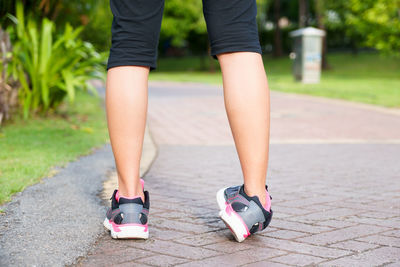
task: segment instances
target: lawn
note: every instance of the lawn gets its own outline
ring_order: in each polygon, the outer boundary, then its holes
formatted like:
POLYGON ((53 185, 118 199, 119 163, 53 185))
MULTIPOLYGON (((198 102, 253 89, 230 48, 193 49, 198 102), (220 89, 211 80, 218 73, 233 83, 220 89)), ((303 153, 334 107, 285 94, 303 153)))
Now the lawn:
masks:
MULTIPOLYGON (((278 91, 319 96, 342 99, 350 101, 361 102, 383 106, 400 108, 400 59, 383 56, 372 53, 362 53, 358 55, 346 54, 343 53, 339 54, 329 54, 328 61, 332 68, 322 73, 321 83, 313 85, 307 85, 294 81, 291 71, 291 66, 292 62, 287 58, 276 59, 266 56, 264 58, 264 62, 269 81, 270 89, 278 91)), ((150 80, 159 80, 214 83, 221 84, 222 80, 218 65, 216 73, 210 73, 201 69, 208 68, 209 61, 207 58, 203 63, 200 58, 196 57, 190 58, 160 58, 158 64, 158 69, 150 73, 150 80)))
POLYGON ((94 147, 98 147, 107 142, 108 138, 105 113, 102 107, 103 101, 99 98, 90 95, 86 93, 81 92, 77 94, 75 105, 66 103, 61 106, 58 112, 46 118, 34 117, 26 121, 17 118, 0 129, 0 204, 10 200, 11 195, 22 190, 26 187, 38 182, 44 177, 54 174, 53 166, 63 166, 68 162, 73 160, 82 155, 88 154, 92 151, 94 147))

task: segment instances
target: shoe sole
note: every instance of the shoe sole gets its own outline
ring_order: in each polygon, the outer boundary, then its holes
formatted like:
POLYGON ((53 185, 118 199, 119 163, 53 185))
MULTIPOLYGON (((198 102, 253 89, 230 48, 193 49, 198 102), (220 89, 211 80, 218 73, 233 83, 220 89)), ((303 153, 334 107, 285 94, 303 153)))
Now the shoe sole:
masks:
POLYGON ((224 195, 224 192, 226 188, 223 188, 218 191, 216 195, 218 205, 220 209, 219 215, 222 220, 225 224, 230 230, 237 241, 240 242, 244 241, 248 235, 248 231, 244 225, 242 220, 238 214, 234 211, 232 211, 229 215, 226 211, 226 207, 227 207, 224 195))
POLYGON ((111 233, 111 237, 114 239, 148 239, 149 237, 149 230, 145 231, 143 227, 139 226, 119 226, 119 232, 114 231, 114 230, 108 219, 106 218, 103 223, 104 227, 111 233))
POLYGON ((108 219, 106 217, 103 223, 103 224, 107 231, 111 231, 112 227, 112 225, 110 224, 108 219))

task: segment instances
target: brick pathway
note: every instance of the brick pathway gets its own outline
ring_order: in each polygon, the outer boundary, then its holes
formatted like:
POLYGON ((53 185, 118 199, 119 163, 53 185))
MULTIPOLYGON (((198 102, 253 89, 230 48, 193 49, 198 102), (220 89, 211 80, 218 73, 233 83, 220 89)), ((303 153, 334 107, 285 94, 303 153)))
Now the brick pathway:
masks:
POLYGON ((158 146, 158 156, 145 178, 151 196, 150 239, 146 241, 114 241, 106 234, 101 238, 88 256, 80 261, 81 266, 168 266, 172 265, 191 266, 221 266, 225 265, 262 266, 299 266, 310 265, 333 266, 400 266, 400 261, 400 147, 400 115, 336 101, 300 96, 272 93, 272 118, 270 166, 268 182, 273 200, 274 217, 268 230, 250 237, 244 243, 237 243, 217 216, 215 193, 221 187, 241 183, 241 172, 224 110, 221 87, 193 84, 153 83, 150 88, 149 124, 152 135, 158 146))

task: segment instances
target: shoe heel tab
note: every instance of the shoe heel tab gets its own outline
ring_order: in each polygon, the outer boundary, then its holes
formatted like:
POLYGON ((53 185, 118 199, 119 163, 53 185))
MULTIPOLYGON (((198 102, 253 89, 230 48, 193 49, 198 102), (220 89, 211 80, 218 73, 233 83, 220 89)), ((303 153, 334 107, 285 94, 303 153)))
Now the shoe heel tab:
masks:
POLYGON ((268 192, 270 199, 271 200, 272 200, 272 196, 269 194, 268 185, 266 185, 266 191, 268 192))
POLYGON ((116 195, 118 191, 119 190, 115 189, 111 197, 110 196, 110 200, 116 199, 116 195))
POLYGON ((143 207, 149 209, 150 207, 150 202, 149 193, 148 191, 144 191, 144 200, 145 200, 143 204, 143 207))
POLYGON ((121 197, 119 199, 119 203, 120 205, 124 204, 128 204, 131 203, 143 205, 143 201, 142 201, 141 197, 137 196, 139 197, 136 197, 132 199, 121 197))

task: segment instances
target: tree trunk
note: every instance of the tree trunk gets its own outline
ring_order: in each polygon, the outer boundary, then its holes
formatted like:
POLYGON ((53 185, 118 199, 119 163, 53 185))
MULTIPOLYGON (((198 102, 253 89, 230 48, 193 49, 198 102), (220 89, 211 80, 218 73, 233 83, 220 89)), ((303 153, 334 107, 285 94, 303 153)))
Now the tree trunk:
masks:
POLYGON ((274 0, 274 22, 275 26, 274 35, 274 49, 273 53, 274 57, 280 57, 283 55, 282 42, 282 38, 281 31, 280 27, 279 22, 281 16, 280 13, 280 0, 274 0))
POLYGON ((306 27, 307 19, 307 0, 299 0, 299 28, 302 28, 306 27))
MULTIPOLYGON (((325 31, 324 14, 324 0, 315 0, 315 4, 316 16, 318 28, 325 31)), ((327 61, 327 36, 325 35, 322 39, 322 69, 325 70, 330 69, 330 67, 327 61)))
POLYGON ((7 56, 12 50, 10 40, 7 32, 0 27, 0 64, 2 64, 2 70, 0 73, 0 127, 3 121, 10 119, 11 114, 18 104, 18 83, 7 75, 7 66, 11 59, 11 58, 7 56))

